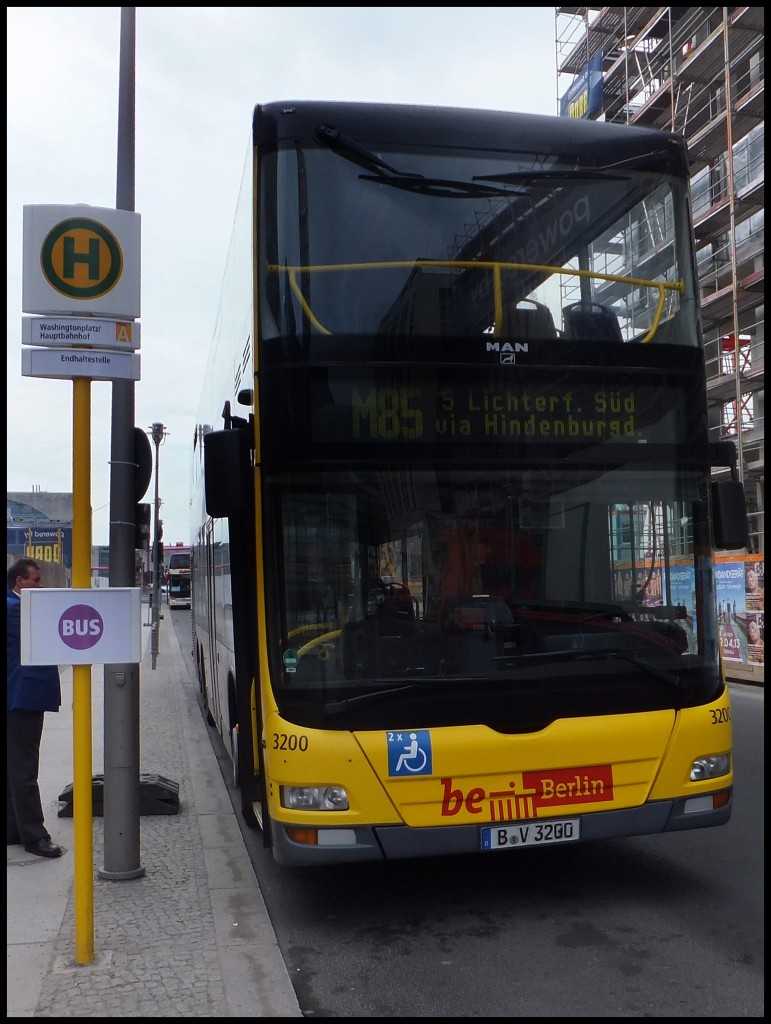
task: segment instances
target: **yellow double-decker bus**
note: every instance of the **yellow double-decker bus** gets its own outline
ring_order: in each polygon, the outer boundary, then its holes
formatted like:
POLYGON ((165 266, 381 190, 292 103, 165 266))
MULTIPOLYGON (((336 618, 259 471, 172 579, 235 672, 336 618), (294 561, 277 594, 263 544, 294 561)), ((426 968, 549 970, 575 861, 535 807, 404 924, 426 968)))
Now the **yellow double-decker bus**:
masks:
POLYGON ((229 748, 244 813, 282 864, 312 865, 526 848, 722 825, 730 818, 733 780, 730 700, 720 659, 715 597, 715 550, 746 545, 746 518, 733 445, 710 445, 686 149, 681 138, 655 130, 513 113, 380 104, 289 101, 257 106, 193 443, 192 599, 195 656, 203 707, 229 748))

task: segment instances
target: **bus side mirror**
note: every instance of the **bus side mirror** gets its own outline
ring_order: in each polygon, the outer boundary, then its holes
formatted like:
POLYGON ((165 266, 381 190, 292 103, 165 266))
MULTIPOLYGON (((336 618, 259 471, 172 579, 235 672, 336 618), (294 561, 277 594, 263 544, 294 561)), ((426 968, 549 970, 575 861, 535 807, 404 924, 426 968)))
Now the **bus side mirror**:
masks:
POLYGON ((735 549, 749 547, 749 531, 745 495, 743 483, 738 479, 737 466, 737 451, 735 443, 729 439, 710 443, 710 464, 715 467, 730 467, 731 475, 730 480, 713 480, 711 484, 711 493, 713 517, 713 541, 716 549, 735 549))
POLYGON ((722 481, 713 481, 711 485, 714 537, 714 544, 717 549, 735 549, 748 547, 749 534, 744 487, 740 480, 724 480, 722 481))
POLYGON ((205 504, 207 514, 215 518, 224 518, 247 513, 250 507, 249 490, 252 486, 249 435, 247 430, 238 428, 209 432, 203 436, 205 504))

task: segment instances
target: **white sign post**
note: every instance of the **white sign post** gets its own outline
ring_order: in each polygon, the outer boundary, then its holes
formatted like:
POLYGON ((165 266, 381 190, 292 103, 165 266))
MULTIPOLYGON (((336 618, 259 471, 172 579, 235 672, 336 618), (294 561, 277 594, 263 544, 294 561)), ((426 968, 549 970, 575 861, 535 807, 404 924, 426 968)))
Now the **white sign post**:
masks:
POLYGON ((25 588, 20 591, 21 603, 21 664, 26 665, 82 665, 141 662, 142 650, 141 593, 139 588, 80 589, 76 588, 25 588))
POLYGON ((103 316, 134 320, 140 316, 140 215, 130 211, 81 205, 28 205, 23 207, 23 271, 22 308, 24 312, 48 315, 103 316))
POLYGON ((22 317, 23 344, 37 347, 22 350, 22 376, 74 379, 139 381, 140 369, 138 353, 140 329, 134 322, 140 313, 140 215, 130 211, 81 205, 28 205, 23 208, 24 233, 22 307, 24 313, 44 314, 42 317, 22 317), (75 350, 68 353, 63 346, 72 346, 75 350))
MULTIPOLYGON (((90 466, 90 380, 139 380, 139 328, 134 334, 134 322, 140 315, 140 216, 133 211, 84 206, 24 206, 23 221, 24 233, 22 311, 50 318, 22 324, 25 345, 41 346, 22 350, 22 375, 72 379, 73 395, 73 581, 77 586, 66 590, 21 590, 21 663, 73 665, 73 721, 75 873, 76 904, 81 883, 86 886, 85 906, 91 908, 90 929, 78 942, 77 963, 90 963, 93 959, 92 820, 91 687, 90 664, 138 664, 141 660, 141 597, 139 588, 110 588, 101 591, 85 586, 90 577, 90 472, 83 468, 90 466)), ((138 877, 137 869, 111 877, 138 877)))
POLYGON ((49 346, 92 346, 99 349, 113 349, 127 351, 137 350, 140 346, 140 324, 130 321, 107 320, 88 317, 22 317, 22 343, 26 345, 49 346))
POLYGON ((71 348, 44 348, 26 348, 22 350, 22 375, 43 378, 72 379, 83 377, 92 380, 117 380, 122 379, 136 381, 140 379, 140 357, 138 353, 106 350, 71 348))

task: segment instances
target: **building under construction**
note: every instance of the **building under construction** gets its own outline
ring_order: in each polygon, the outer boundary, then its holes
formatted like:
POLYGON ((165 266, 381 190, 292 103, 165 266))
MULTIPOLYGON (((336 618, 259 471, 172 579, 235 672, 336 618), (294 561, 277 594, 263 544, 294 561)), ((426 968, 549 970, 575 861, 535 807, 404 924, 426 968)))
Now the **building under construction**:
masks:
POLYGON ((563 116, 585 117, 673 131, 686 138, 692 169, 692 196, 709 390, 711 441, 732 440, 737 446, 739 472, 744 483, 749 511, 750 553, 764 553, 764 211, 764 10, 759 7, 653 7, 555 7, 558 94, 563 116))

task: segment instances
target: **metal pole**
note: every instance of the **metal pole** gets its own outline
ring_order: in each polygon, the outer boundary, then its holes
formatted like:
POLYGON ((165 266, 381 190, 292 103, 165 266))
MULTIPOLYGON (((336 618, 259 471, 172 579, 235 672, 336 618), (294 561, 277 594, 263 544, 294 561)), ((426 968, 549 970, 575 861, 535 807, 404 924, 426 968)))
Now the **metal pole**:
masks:
POLYGON ((159 646, 160 599, 160 576, 161 572, 160 557, 160 544, 162 533, 160 515, 159 476, 159 449, 165 435, 165 429, 162 423, 156 422, 151 425, 152 438, 155 445, 155 525, 153 549, 152 572, 152 645, 151 649, 152 657, 152 669, 156 668, 159 646))
POLYGON ((732 311, 734 346, 734 363, 736 418, 736 438, 738 479, 744 484, 745 475, 743 433, 743 398, 742 361, 739 330, 738 293, 738 270, 736 224, 736 203, 733 146, 733 103, 729 37, 729 8, 723 7, 722 11, 723 15, 724 71, 725 90, 726 122, 727 184, 729 203, 729 241, 731 257, 732 311))
MULTIPOLYGON (((104 666, 104 776, 103 799, 104 836, 104 866, 99 872, 100 879, 125 880, 142 877, 146 870, 140 863, 139 689, 139 664, 112 664, 104 666)), ((134 381, 114 381, 112 387, 110 506, 110 552, 109 585, 117 587, 136 586, 134 554, 136 483, 137 468, 134 433, 134 381)), ((121 9, 117 159, 116 209, 134 211, 135 181, 135 7, 121 9)))

